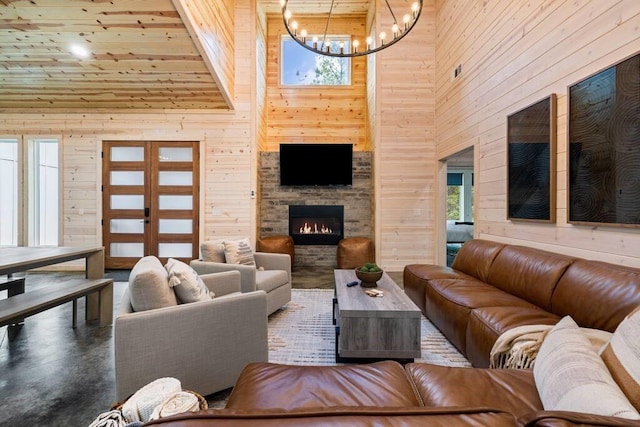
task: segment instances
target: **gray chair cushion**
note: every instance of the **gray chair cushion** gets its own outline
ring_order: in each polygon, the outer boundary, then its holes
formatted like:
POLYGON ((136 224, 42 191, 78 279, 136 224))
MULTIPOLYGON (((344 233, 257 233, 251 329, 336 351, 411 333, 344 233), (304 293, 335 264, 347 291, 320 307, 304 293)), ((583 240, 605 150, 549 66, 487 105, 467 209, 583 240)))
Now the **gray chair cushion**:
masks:
POLYGON ((268 293, 275 289, 288 283, 289 278, 287 272, 283 270, 257 270, 256 273, 256 290, 263 290, 268 293))

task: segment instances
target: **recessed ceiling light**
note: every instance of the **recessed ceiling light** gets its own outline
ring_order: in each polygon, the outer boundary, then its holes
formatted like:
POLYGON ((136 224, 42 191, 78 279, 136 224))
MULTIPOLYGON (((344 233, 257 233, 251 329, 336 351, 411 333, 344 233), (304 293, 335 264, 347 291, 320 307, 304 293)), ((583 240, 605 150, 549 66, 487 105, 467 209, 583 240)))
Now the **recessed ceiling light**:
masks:
POLYGON ((74 44, 70 46, 70 50, 73 55, 78 58, 83 59, 89 58, 91 56, 91 52, 85 47, 81 45, 75 44, 74 44))

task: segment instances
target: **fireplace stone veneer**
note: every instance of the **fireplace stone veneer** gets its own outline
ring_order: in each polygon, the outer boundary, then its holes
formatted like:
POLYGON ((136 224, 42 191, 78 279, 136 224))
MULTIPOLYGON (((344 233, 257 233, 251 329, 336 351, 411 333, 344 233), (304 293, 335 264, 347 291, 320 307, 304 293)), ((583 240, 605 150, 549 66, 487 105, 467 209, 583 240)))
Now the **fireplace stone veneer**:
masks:
MULTIPOLYGON (((372 239, 373 226, 372 207, 373 194, 371 152, 353 151, 353 182, 351 186, 281 186, 279 182, 279 152, 260 152, 259 182, 260 188, 258 195, 259 203, 258 237, 274 235, 289 235, 289 207, 293 205, 343 205, 344 214, 342 233, 344 237, 367 237, 372 239)), ((334 244, 295 244, 295 264, 291 267, 295 269, 314 268, 337 268, 336 251, 338 247, 334 244)))

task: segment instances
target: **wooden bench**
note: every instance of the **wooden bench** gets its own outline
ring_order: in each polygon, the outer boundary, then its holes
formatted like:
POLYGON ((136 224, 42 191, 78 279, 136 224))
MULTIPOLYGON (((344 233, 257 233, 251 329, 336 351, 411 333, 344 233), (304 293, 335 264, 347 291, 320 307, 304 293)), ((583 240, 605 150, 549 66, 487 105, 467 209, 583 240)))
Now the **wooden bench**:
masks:
MULTIPOLYGON (((24 318, 41 312, 73 300, 73 329, 77 323, 77 299, 91 294, 98 293, 98 311, 96 317, 99 321, 100 326, 106 326, 112 323, 113 317, 113 279, 101 278, 103 279, 71 279, 67 282, 57 284, 9 297, 0 301, 0 327, 13 324, 20 323, 24 318)), ((96 320, 91 318, 87 310, 86 320, 96 320)))

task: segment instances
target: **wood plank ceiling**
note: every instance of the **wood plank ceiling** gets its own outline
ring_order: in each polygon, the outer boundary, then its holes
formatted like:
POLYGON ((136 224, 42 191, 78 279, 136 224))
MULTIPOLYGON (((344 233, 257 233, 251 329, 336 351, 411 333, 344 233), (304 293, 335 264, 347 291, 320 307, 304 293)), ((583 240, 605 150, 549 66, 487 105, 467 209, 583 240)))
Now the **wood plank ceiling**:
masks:
MULTIPOLYGON (((194 42, 188 28, 171 0, 0 0, 0 109, 30 108, 43 109, 228 109, 229 107, 194 42), (78 58, 72 53, 73 45, 89 49, 88 58, 78 58)), ((332 0, 291 0, 289 4, 297 13, 315 13, 328 11, 332 0)), ((370 0, 337 0, 334 7, 335 14, 365 13, 370 0)), ((267 13, 280 13, 280 0, 262 0, 261 5, 267 13)))
POLYGON ((126 108, 149 109, 195 108, 224 109, 229 108, 171 0, 0 0, 0 108, 32 108, 115 109, 126 108), (88 57, 84 59, 74 56, 72 50, 74 45, 89 49, 88 57))

